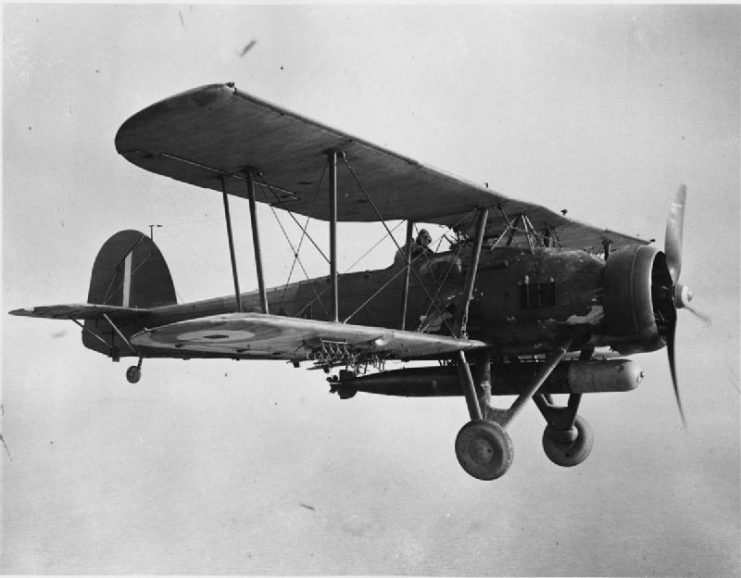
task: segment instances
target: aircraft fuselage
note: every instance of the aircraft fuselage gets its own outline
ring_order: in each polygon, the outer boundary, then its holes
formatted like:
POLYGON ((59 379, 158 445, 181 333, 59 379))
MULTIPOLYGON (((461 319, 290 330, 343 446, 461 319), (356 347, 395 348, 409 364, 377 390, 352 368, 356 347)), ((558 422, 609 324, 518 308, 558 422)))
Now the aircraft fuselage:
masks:
MULTIPOLYGON (((469 314, 468 336, 490 343, 494 355, 506 356, 547 352, 558 342, 570 338, 574 349, 609 344, 611 338, 605 315, 605 261, 587 252, 578 250, 544 249, 531 250, 515 247, 504 247, 482 252, 469 314)), ((468 254, 463 250, 459 257, 451 251, 417 258, 412 266, 405 329, 451 335, 457 312, 461 306, 468 254)), ((350 323, 378 327, 401 328, 401 299, 404 280, 403 264, 398 262, 385 269, 344 274, 339 277, 339 319, 350 323)), ((329 320, 329 277, 325 276, 269 289, 267 295, 270 314, 329 320)), ((120 327, 128 337, 145 327, 149 329, 175 322, 237 311, 234 295, 194 302, 155 307, 144 317, 120 327)), ((243 311, 262 312, 258 292, 248 292, 241 295, 243 311)), ((654 343, 637 345, 650 350, 662 346, 654 343)), ((98 341, 85 344, 103 353, 98 341)), ((121 356, 129 355, 124 347, 118 347, 121 356)), ((104 332, 109 330, 100 323, 97 331, 104 332)), ((612 316, 632 313, 626 309, 612 316)), ((624 304, 612 304, 613 309, 624 304)))

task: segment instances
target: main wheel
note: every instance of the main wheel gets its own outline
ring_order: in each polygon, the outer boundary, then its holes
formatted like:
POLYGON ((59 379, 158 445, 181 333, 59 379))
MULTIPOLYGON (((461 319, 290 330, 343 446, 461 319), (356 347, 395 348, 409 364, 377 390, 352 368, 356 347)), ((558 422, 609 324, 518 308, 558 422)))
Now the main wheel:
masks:
POLYGON ((577 415, 574 422, 574 427, 569 430, 558 430, 549 425, 545 428, 542 439, 543 448, 548 458, 554 463, 563 467, 572 467, 580 464, 587 459, 592 449, 593 441, 593 436, 591 428, 585 419, 577 415))
POLYGON ((498 423, 482 420, 474 420, 463 426, 457 436, 455 444, 456 455, 460 464, 469 475, 482 480, 494 480, 505 474, 511 465, 514 457, 513 444, 510 436, 498 423))
POLYGON ((141 375, 141 369, 137 366, 130 366, 126 372, 126 377, 129 383, 134 384, 140 381, 141 375))

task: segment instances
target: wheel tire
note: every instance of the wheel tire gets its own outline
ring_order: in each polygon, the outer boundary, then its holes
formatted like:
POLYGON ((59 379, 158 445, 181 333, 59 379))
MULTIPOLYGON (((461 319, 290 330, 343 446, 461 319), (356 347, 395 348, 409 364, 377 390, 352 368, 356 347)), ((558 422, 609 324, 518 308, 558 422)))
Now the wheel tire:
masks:
POLYGON ((463 469, 471 476, 481 480, 494 480, 505 474, 511 465, 514 457, 513 444, 510 436, 498 423, 482 420, 474 420, 463 426, 457 436, 455 444, 456 456, 463 469))
POLYGON ((132 366, 127 369, 126 373, 126 377, 129 383, 133 384, 138 383, 141 377, 141 371, 139 367, 135 366, 132 366))
POLYGON ((587 459, 592 449, 593 443, 593 434, 591 428, 585 419, 577 415, 574 422, 574 427, 576 431, 576 438, 571 441, 565 441, 564 431, 556 430, 550 425, 545 428, 542 439, 543 448, 546 455, 554 464, 564 467, 572 467, 580 464, 587 459))

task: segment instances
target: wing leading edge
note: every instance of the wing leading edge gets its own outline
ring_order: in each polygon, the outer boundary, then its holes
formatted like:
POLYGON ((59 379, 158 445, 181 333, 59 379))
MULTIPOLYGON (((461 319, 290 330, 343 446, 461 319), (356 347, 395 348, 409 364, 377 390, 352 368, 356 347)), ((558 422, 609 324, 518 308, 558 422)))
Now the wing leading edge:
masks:
POLYGON ((462 180, 403 156, 273 105, 241 91, 231 83, 204 86, 165 99, 132 116, 121 127, 116 136, 116 150, 134 164, 149 171, 201 187, 247 197, 245 169, 259 172, 256 199, 314 218, 327 220, 330 212, 321 189, 327 150, 341 150, 349 166, 363 184, 362 189, 348 170, 338 170, 338 187, 341 192, 338 213, 339 221, 370 221, 402 219, 442 224, 468 233, 474 225, 473 210, 482 207, 490 207, 487 231, 490 236, 501 232, 519 215, 526 215, 537 231, 553 230, 564 247, 591 248, 609 241, 614 248, 631 244, 646 244, 644 240, 579 223, 538 205, 510 199, 499 193, 462 180))

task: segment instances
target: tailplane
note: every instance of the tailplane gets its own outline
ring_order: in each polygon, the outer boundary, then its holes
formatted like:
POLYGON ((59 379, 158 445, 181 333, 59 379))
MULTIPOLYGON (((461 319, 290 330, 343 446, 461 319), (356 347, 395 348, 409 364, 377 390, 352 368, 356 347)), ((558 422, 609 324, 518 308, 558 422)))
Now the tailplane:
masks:
POLYGON ((40 306, 9 311, 14 315, 40 318, 73 320, 83 326, 82 340, 85 347, 100 352, 117 360, 122 356, 136 356, 136 352, 129 342, 129 338, 145 328, 152 308, 177 303, 173 282, 167 265, 161 253, 152 240, 143 233, 133 230, 126 230, 115 234, 102 246, 94 262, 87 303, 40 306))

